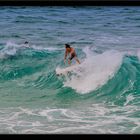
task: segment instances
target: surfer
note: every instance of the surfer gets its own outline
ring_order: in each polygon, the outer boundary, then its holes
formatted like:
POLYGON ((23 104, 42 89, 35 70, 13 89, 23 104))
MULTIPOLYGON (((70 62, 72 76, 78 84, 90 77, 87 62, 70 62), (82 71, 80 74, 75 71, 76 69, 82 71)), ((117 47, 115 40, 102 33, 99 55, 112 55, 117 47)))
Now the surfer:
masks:
POLYGON ((28 41, 25 41, 23 45, 23 47, 25 47, 30 48, 29 43, 28 41))
POLYGON ((26 42, 25 40, 24 44, 28 44, 27 40, 26 42))
POLYGON ((68 63, 70 66, 71 62, 71 61, 74 57, 75 59, 79 65, 80 63, 80 61, 78 59, 74 48, 72 48, 69 44, 65 44, 65 49, 67 50, 65 50, 64 63, 66 63, 66 59, 68 54, 70 54, 70 56, 68 60, 68 63))

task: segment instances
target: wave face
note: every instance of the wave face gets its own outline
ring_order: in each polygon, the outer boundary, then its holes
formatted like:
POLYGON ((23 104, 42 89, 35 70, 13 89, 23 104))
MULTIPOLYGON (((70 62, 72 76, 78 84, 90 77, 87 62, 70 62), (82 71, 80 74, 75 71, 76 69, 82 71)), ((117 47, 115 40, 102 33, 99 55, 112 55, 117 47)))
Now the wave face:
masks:
MULTIPOLYGON (((136 133, 140 133, 140 85, 140 60, 139 37, 140 32, 139 28, 140 20, 139 14, 140 10, 138 7, 36 7, 1 7, 0 10, 0 26, 1 30, 0 35, 0 133, 6 133, 11 134, 16 133, 20 134, 39 133, 59 133, 63 134, 68 133, 73 134, 77 133, 96 134, 115 133, 119 134, 126 133, 132 134, 136 133), (64 43, 70 43, 76 50, 78 57, 81 62, 74 70, 67 74, 58 76, 55 69, 67 67, 68 64, 64 65, 63 61, 64 55, 64 43), (26 40, 30 43, 27 45, 23 44, 26 40)), ((76 63, 73 59, 72 64, 76 63)))

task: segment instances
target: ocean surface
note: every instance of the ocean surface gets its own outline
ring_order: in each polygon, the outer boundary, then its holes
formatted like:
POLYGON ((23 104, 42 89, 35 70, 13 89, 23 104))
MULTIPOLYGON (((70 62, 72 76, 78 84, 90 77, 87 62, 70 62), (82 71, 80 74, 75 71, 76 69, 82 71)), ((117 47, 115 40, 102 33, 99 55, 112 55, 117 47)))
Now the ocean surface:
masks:
MULTIPOLYGON (((1 7, 0 8, 0 134, 11 134, 109 134, 140 134, 140 7, 94 6, 88 7, 84 6, 80 7, 60 7, 56 6, 52 7, 28 7, 24 6, 14 7, 1 7), (69 65, 63 62, 65 49, 64 44, 69 43, 76 50, 78 57, 81 62, 78 69, 75 69, 67 74, 58 76, 56 73, 57 68, 63 69, 69 65), (28 40, 29 45, 23 43, 28 40)), ((76 63, 73 59, 72 66, 76 63)))

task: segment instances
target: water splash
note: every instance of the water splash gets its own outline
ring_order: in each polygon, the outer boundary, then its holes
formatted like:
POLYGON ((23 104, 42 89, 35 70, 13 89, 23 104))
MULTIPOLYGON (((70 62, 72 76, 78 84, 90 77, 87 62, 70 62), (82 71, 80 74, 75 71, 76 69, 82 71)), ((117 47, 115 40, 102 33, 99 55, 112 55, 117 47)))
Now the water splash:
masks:
POLYGON ((84 61, 79 67, 80 67, 80 71, 76 69, 74 71, 77 75, 78 76, 73 75, 64 82, 64 86, 69 87, 76 90, 78 92, 82 94, 85 94, 97 89, 98 88, 105 84, 109 79, 113 77, 113 76, 117 71, 121 65, 123 56, 123 54, 117 51, 111 50, 112 51, 107 51, 101 54, 95 54, 87 48, 83 51, 86 53, 86 57, 84 61))

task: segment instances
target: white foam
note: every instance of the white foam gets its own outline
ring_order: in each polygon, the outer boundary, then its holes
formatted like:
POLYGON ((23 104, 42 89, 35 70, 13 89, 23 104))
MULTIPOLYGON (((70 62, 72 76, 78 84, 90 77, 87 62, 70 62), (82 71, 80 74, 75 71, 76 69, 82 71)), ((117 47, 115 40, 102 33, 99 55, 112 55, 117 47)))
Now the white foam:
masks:
POLYGON ((112 78, 115 73, 119 68, 122 62, 123 54, 117 51, 111 50, 112 51, 107 51, 101 54, 94 54, 87 48, 83 50, 85 51, 87 57, 86 58, 82 64, 80 66, 80 71, 75 69, 75 71, 74 71, 78 76, 73 75, 71 78, 67 78, 65 82, 64 81, 64 86, 71 87, 71 88, 76 90, 79 93, 83 94, 88 93, 91 91, 95 90, 103 85, 111 78, 112 78))
POLYGON ((16 48, 13 46, 16 45, 11 42, 7 42, 6 46, 0 51, 0 58, 4 58, 8 55, 15 55, 16 53, 16 48))
POLYGON ((33 45, 31 45, 30 48, 32 48, 36 50, 41 50, 54 51, 62 50, 62 48, 50 47, 45 47, 33 45))
POLYGON ((140 124, 140 120, 137 116, 136 118, 135 115, 139 111, 139 107, 137 106, 132 105, 122 106, 107 106, 103 103, 101 104, 93 104, 90 106, 84 106, 80 107, 76 106, 76 108, 67 109, 61 108, 51 108, 47 107, 42 109, 40 108, 33 109, 29 108, 18 107, 4 108, 0 108, 0 132, 3 133, 28 133, 45 133, 43 134, 50 133, 97 133, 95 134, 102 133, 134 133, 138 132, 140 124), (121 126, 123 125, 121 124, 129 124, 127 125, 121 126))
POLYGON ((129 102, 130 102, 136 98, 132 97, 134 96, 130 94, 126 97, 126 101, 124 105, 125 105, 125 106, 129 104, 129 102))

